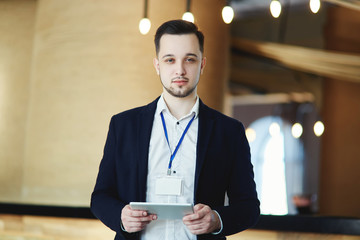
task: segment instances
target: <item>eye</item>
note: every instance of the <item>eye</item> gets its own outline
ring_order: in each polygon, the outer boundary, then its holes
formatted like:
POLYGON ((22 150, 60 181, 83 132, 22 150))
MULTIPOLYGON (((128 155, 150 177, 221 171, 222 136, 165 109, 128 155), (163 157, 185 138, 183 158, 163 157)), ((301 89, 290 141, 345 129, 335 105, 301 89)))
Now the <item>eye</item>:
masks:
POLYGON ((192 58, 186 58, 185 61, 188 62, 193 63, 191 62, 196 62, 196 59, 192 58))
POLYGON ((175 61, 176 60, 172 58, 168 58, 163 61, 166 63, 174 63, 175 61))

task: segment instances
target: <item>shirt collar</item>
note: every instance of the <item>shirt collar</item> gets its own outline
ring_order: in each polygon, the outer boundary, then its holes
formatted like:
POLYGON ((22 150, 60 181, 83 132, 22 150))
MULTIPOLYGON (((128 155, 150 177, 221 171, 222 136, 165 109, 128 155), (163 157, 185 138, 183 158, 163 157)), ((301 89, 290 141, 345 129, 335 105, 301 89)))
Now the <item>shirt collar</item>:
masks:
MULTIPOLYGON (((156 115, 160 115, 161 112, 166 112, 170 114, 172 116, 170 111, 167 106, 164 99, 163 95, 162 93, 159 99, 157 104, 156 115)), ((196 101, 193 107, 187 115, 180 119, 178 120, 181 120, 188 117, 193 114, 195 114, 195 118, 197 118, 199 113, 199 109, 200 101, 198 96, 196 96, 196 101)))

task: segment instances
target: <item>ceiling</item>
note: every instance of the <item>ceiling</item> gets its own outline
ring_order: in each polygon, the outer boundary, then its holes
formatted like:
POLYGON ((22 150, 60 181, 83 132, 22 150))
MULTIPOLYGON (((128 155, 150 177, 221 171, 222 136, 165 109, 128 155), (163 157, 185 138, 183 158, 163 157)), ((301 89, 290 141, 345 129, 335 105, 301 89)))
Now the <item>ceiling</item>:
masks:
MULTIPOLYGON (((230 0, 230 4, 234 10, 236 16, 239 18, 255 12, 267 11, 269 10, 270 0, 230 0)), ((290 5, 295 8, 303 8, 308 6, 309 0, 289 0, 285 1, 280 1, 285 5, 290 5)))
MULTIPOLYGON (((326 6, 322 6, 318 14, 311 13, 308 6, 308 0, 296 0, 286 1, 287 5, 283 7, 283 11, 278 19, 273 18, 269 11, 269 6, 270 0, 232 0, 230 5, 234 8, 235 14, 235 18, 231 26, 231 38, 242 38, 259 41, 272 42, 322 49, 324 44, 323 32, 323 28, 326 18, 326 6)), ((307 92, 312 93, 315 97, 315 101, 320 102, 322 97, 322 77, 296 71, 285 67, 275 62, 257 56, 253 56, 233 49, 231 56, 231 69, 229 86, 230 92, 234 95, 303 92, 307 92)))

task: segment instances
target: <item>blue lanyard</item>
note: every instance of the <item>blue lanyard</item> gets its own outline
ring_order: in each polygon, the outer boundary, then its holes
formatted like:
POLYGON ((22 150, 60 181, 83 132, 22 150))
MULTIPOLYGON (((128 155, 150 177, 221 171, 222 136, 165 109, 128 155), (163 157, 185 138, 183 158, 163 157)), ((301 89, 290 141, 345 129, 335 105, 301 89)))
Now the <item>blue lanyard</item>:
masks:
MULTIPOLYGON (((189 128, 195 117, 195 115, 194 115, 187 125, 174 151, 171 155, 168 167, 168 171, 167 174, 170 175, 171 175, 171 171, 172 163, 179 148, 183 140, 185 135, 189 128)), ((163 115, 162 111, 161 113, 160 113, 164 130, 165 136, 171 153, 171 150, 168 137, 165 121, 163 115)))

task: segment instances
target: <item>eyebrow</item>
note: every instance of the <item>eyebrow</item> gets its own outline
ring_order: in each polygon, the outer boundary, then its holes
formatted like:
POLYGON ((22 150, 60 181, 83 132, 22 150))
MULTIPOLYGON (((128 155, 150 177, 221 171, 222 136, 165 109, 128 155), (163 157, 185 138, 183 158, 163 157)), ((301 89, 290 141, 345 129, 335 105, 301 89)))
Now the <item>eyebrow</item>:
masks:
MULTIPOLYGON (((167 57, 173 57, 176 55, 172 54, 167 54, 163 56, 162 55, 162 59, 166 58, 167 57)), ((198 58, 198 56, 196 54, 192 53, 187 53, 186 56, 192 56, 198 58)))

